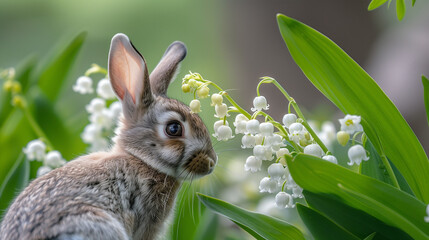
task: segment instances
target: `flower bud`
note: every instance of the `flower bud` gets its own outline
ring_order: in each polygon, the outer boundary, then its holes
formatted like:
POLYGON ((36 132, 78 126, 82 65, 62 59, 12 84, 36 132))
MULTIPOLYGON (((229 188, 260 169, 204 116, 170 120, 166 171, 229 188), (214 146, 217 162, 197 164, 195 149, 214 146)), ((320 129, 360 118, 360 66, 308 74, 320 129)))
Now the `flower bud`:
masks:
POLYGON ((216 94, 212 94, 211 98, 212 104, 211 102, 211 106, 219 105, 222 104, 223 100, 223 98, 221 94, 220 94, 214 93, 216 94))
POLYGON ((14 84, 15 83, 11 80, 6 81, 3 85, 3 90, 7 92, 11 92, 14 84))
POLYGON ((191 113, 197 113, 201 112, 201 104, 199 100, 195 99, 191 101, 190 104, 191 113))
POLYGON ((25 108, 26 106, 26 102, 24 98, 20 95, 15 95, 12 99, 12 105, 19 108, 25 108))
POLYGON ((304 153, 307 154, 315 156, 321 158, 324 153, 323 152, 322 148, 317 144, 310 144, 304 148, 304 153))
POLYGON ((348 133, 344 131, 339 131, 337 134, 337 140, 340 145, 345 146, 346 146, 350 138, 350 137, 349 133, 348 133))
POLYGON ((185 84, 187 83, 181 85, 183 86, 181 87, 183 92, 186 93, 190 92, 190 88, 189 84, 185 84))
POLYGON ((290 114, 285 114, 283 117, 282 121, 283 125, 287 128, 289 128, 290 125, 294 123, 296 123, 297 117, 295 114, 289 113, 290 114))
POLYGON ((190 79, 188 82, 189 86, 192 88, 197 88, 198 86, 197 81, 194 79, 190 79))
POLYGON ((338 162, 335 156, 331 155, 328 155, 324 156, 321 158, 335 164, 338 164, 338 162))
POLYGON ((198 97, 204 99, 202 98, 206 98, 210 95, 209 94, 210 89, 206 86, 202 86, 197 89, 197 93, 198 97))

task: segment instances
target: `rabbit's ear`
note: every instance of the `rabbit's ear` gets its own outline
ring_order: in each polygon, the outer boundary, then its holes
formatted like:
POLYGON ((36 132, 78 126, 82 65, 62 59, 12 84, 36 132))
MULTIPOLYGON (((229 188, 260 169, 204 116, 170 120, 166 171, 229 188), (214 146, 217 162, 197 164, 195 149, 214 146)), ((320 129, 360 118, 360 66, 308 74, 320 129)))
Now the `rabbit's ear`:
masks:
POLYGON ((166 95, 168 86, 173 78, 176 70, 179 64, 184 58, 187 52, 186 46, 181 42, 175 41, 168 47, 162 58, 156 67, 153 71, 150 76, 151 88, 152 86, 152 92, 156 95, 166 95))
POLYGON ((147 67, 144 59, 134 47, 127 36, 123 34, 117 34, 112 38, 109 55, 108 68, 109 76, 113 89, 118 97, 120 98, 124 106, 124 111, 133 112, 135 108, 140 106, 144 107, 149 105, 153 101, 147 67))

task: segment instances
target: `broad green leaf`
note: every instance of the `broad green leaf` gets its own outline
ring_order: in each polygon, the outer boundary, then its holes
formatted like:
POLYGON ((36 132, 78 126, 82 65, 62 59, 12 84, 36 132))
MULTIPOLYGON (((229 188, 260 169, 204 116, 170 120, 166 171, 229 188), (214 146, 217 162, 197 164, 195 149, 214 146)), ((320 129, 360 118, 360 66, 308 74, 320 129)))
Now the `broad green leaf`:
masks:
POLYGON ((364 238, 364 240, 370 240, 374 239, 374 237, 378 234, 375 232, 371 234, 364 238))
POLYGON ((414 7, 416 0, 412 0, 412 6, 414 7))
POLYGON ((346 240, 357 240, 361 238, 359 238, 340 226, 331 221, 331 220, 315 210, 300 204, 297 204, 297 209, 299 214, 305 225, 316 239, 325 240, 339 239, 346 240))
POLYGON ((405 14, 406 10, 405 4, 405 0, 397 0, 396 3, 396 8, 397 16, 398 20, 402 20, 405 14))
POLYGON ((309 206, 323 213, 327 217, 337 224, 341 226, 360 238, 364 238, 374 232, 378 233, 374 239, 378 240, 396 239, 401 240, 412 240, 412 238, 399 229, 388 225, 367 213, 349 206, 344 203, 341 199, 335 196, 321 193, 314 193, 305 190, 303 193, 309 206))
POLYGON ((205 211, 204 214, 200 220, 200 223, 196 231, 194 238, 194 240, 213 240, 217 239, 217 234, 219 230, 218 228, 219 226, 218 215, 215 214, 210 211, 205 211))
MULTIPOLYGON (((429 161, 419 141, 409 126, 394 105, 370 76, 338 46, 325 36, 306 25, 283 15, 278 15, 278 22, 281 33, 294 60, 311 82, 330 100, 342 111, 346 114, 360 115, 367 124, 363 126, 366 133, 375 146, 375 141, 378 136, 382 148, 387 156, 401 172, 416 196, 425 202, 429 204, 429 161), (369 131, 371 127, 374 131, 369 131)), ((381 148, 376 150, 381 153, 381 148)))
POLYGON ((429 125, 429 80, 424 76, 422 76, 422 82, 424 90, 424 101, 426 112, 427 120, 429 125))
POLYGON ((340 198, 345 204, 363 211, 375 217, 389 225, 399 228, 415 239, 429 239, 429 229, 424 220, 426 205, 422 202, 410 195, 392 186, 374 179, 351 171, 345 168, 306 154, 299 154, 293 159, 287 159, 288 166, 293 178, 298 185, 311 192, 318 193, 332 194, 340 198))
POLYGON ((174 214, 174 218, 173 223, 169 231, 169 239, 178 239, 176 240, 185 239, 194 239, 195 234, 199 226, 201 216, 205 211, 205 207, 200 203, 194 190, 189 182, 183 183, 181 188, 176 199, 176 210, 174 214))
POLYGON ((252 230, 250 234, 256 234, 263 238, 268 240, 289 239, 304 239, 303 234, 295 227, 282 220, 278 219, 265 215, 249 211, 228 203, 221 200, 217 199, 198 193, 198 196, 200 200, 205 206, 213 211, 226 217, 235 222, 237 222, 243 225, 252 230))
POLYGON ((367 176, 374 178, 386 183, 391 184, 393 184, 380 157, 376 150, 371 142, 368 138, 365 144, 365 148, 369 153, 370 160, 368 161, 363 161, 360 166, 360 173, 367 176))
POLYGON ((28 185, 30 172, 30 165, 28 161, 23 153, 21 153, 11 169, 2 183, 0 187, 0 202, 9 205, 13 198, 18 194, 28 185))
POLYGON ((387 2, 387 0, 372 0, 368 7, 369 12, 370 11, 375 9, 379 7, 387 2))
POLYGON ((259 240, 263 240, 266 239, 262 237, 257 233, 250 228, 246 226, 235 221, 232 221, 236 224, 241 228, 254 237, 255 239, 259 240))
POLYGON ((71 68, 82 45, 86 36, 85 31, 73 39, 71 43, 46 67, 40 76, 40 78, 38 81, 39 87, 52 103, 56 99, 65 80, 71 68))

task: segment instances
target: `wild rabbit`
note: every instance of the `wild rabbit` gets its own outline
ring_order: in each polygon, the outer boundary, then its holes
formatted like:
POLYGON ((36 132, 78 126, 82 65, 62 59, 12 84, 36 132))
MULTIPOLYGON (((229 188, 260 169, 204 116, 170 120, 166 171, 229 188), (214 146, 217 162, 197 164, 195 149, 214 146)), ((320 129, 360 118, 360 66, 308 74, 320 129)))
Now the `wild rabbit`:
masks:
POLYGON ((200 177, 212 172, 218 158, 213 149, 209 133, 199 116, 190 112, 189 106, 166 96, 167 89, 179 63, 186 56, 186 48, 182 42, 175 42, 170 45, 158 65, 149 76, 145 60, 133 46, 125 34, 117 34, 112 38, 108 65, 110 81, 116 94, 122 103, 123 109, 122 127, 111 150, 107 152, 99 152, 77 158, 64 166, 33 180, 15 200, 4 217, 0 231, 0 237, 5 240, 22 239, 101 239, 105 240, 132 239, 154 239, 162 226, 172 207, 176 193, 183 179, 200 177))

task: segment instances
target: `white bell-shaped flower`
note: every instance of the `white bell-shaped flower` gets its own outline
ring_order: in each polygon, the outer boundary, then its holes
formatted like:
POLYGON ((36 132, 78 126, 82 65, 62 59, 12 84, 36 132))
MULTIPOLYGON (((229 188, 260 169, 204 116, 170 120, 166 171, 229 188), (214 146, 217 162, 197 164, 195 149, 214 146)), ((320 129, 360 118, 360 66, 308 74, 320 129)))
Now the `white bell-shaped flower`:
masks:
POLYGON ((370 159, 369 158, 366 154, 366 150, 360 145, 355 145, 351 147, 350 147, 348 151, 348 155, 350 162, 346 163, 350 166, 354 164, 360 165, 360 164, 362 160, 366 161, 370 159))
POLYGON ((335 164, 338 164, 337 158, 335 156, 331 155, 328 155, 324 156, 321 158, 335 164))
POLYGON ((282 121, 283 125, 287 128, 289 128, 290 125, 294 123, 296 123, 297 117, 295 114, 291 113, 287 114, 285 114, 282 119, 282 121))
POLYGON ((295 198, 303 198, 303 193, 302 195, 303 189, 300 187, 298 186, 292 189, 292 197, 295 198))
POLYGON ((339 119, 339 121, 341 125, 341 131, 344 131, 350 134, 352 134, 356 132, 360 132, 363 131, 363 128, 361 124, 360 125, 361 119, 361 117, 360 116, 352 115, 347 114, 344 119, 339 119))
POLYGON ((219 105, 215 105, 215 110, 216 114, 214 116, 218 118, 225 118, 223 117, 228 116, 227 113, 228 108, 226 104, 224 103, 223 103, 219 105))
POLYGON ((223 98, 221 94, 220 94, 214 93, 216 94, 212 94, 211 98, 212 104, 211 102, 211 106, 219 105, 222 104, 223 100, 223 98))
POLYGON ((262 136, 266 137, 271 136, 273 135, 274 131, 274 127, 272 123, 268 122, 264 122, 259 125, 259 130, 262 136))
POLYGON ((290 134, 291 133, 296 132, 300 132, 304 130, 306 128, 300 123, 292 123, 289 127, 290 134))
POLYGON ((232 130, 229 126, 225 125, 221 125, 217 130, 216 135, 218 141, 226 141, 233 138, 235 136, 232 136, 232 130))
POLYGON ((290 155, 290 153, 288 149, 286 148, 282 148, 277 151, 276 152, 276 157, 279 158, 284 158, 284 155, 290 155))
POLYGON ((293 199, 291 195, 285 192, 279 192, 276 196, 275 198, 276 206, 280 208, 292 208, 296 205, 293 204, 293 199))
POLYGON ((324 153, 321 147, 317 144, 310 144, 304 148, 304 153, 307 154, 315 156, 320 158, 322 157, 324 153))
POLYGON ((73 87, 73 91, 77 92, 81 94, 86 94, 93 93, 94 91, 92 86, 93 82, 91 78, 86 76, 82 76, 78 78, 74 86, 73 87))
POLYGON ((269 136, 265 138, 265 140, 268 146, 271 146, 272 150, 277 152, 282 147, 286 145, 283 143, 283 139, 280 135, 276 134, 271 135, 273 136, 269 136))
POLYGON ((209 92, 210 90, 207 86, 203 86, 197 89, 197 94, 199 98, 204 99, 202 98, 207 98, 209 96, 209 92))
POLYGON ((238 134, 245 134, 247 131, 246 127, 247 123, 248 120, 246 116, 242 114, 238 114, 235 118, 234 124, 235 128, 235 133, 238 134))
POLYGON ((293 189, 297 187, 298 187, 298 186, 290 174, 289 174, 287 179, 286 184, 287 189, 293 189))
POLYGON ((108 109, 104 109, 100 112, 96 112, 90 115, 89 118, 90 122, 98 125, 104 128, 106 128, 108 129, 112 127, 115 122, 111 115, 111 113, 108 109))
POLYGON ((111 118, 114 122, 116 122, 122 112, 122 104, 118 101, 114 101, 109 107, 109 114, 111 118))
POLYGON ((244 167, 245 171, 256 172, 260 171, 261 170, 262 160, 259 159, 254 156, 249 156, 246 160, 245 166, 244 167))
POLYGON ((23 151, 26 155, 27 159, 31 161, 34 160, 40 161, 44 160, 45 156, 46 146, 41 140, 38 139, 30 141, 27 145, 26 148, 23 149, 23 151))
POLYGON ((109 79, 104 78, 99 81, 97 85, 97 94, 103 98, 104 99, 109 100, 117 98, 113 90, 110 82, 109 79))
POLYGON ((271 178, 278 181, 284 177, 286 172, 284 166, 280 163, 272 163, 268 168, 268 170, 267 170, 270 177, 271 178))
POLYGON ((265 97, 264 96, 254 97, 253 103, 254 107, 250 109, 253 111, 253 112, 262 110, 268 110, 269 108, 269 104, 268 106, 267 101, 265 97))
POLYGON ((260 124, 258 120, 257 119, 253 119, 248 121, 247 120, 246 127, 247 133, 254 134, 255 134, 259 133, 260 129, 259 131, 259 126, 260 124))
POLYGON ((256 144, 256 138, 253 136, 249 134, 247 134, 242 137, 242 146, 240 147, 245 148, 253 148, 256 144))
POLYGON ((191 113, 197 113, 201 112, 201 104, 199 100, 197 99, 195 99, 191 101, 189 107, 190 105, 191 113))
POLYGON ((259 189, 261 193, 264 192, 272 193, 276 192, 278 188, 278 184, 277 181, 274 180, 269 178, 270 177, 264 177, 260 182, 259 189))
POLYGON ((91 100, 90 105, 89 103, 86 107, 87 112, 92 114, 93 113, 98 113, 104 110, 106 106, 106 103, 104 99, 99 98, 95 98, 91 100))
POLYGON ((39 177, 48 173, 48 172, 52 171, 52 168, 48 166, 42 166, 38 168, 37 173, 37 177, 39 177))
POLYGON ((83 133, 82 131, 81 137, 83 141, 84 142, 88 144, 92 144, 100 139, 102 139, 103 138, 102 133, 102 127, 96 124, 92 123, 90 124, 89 124, 85 127, 83 133))
POLYGON ((57 168, 63 166, 66 162, 62 157, 60 152, 58 151, 52 151, 48 152, 44 161, 44 165, 48 166, 52 168, 57 168))
POLYGON ((263 141, 264 141, 264 137, 260 134, 256 134, 255 136, 254 134, 255 140, 255 146, 258 145, 262 145, 263 141))
POLYGON ((261 145, 257 145, 253 148, 253 152, 254 156, 262 160, 272 160, 272 149, 269 147, 261 145))

